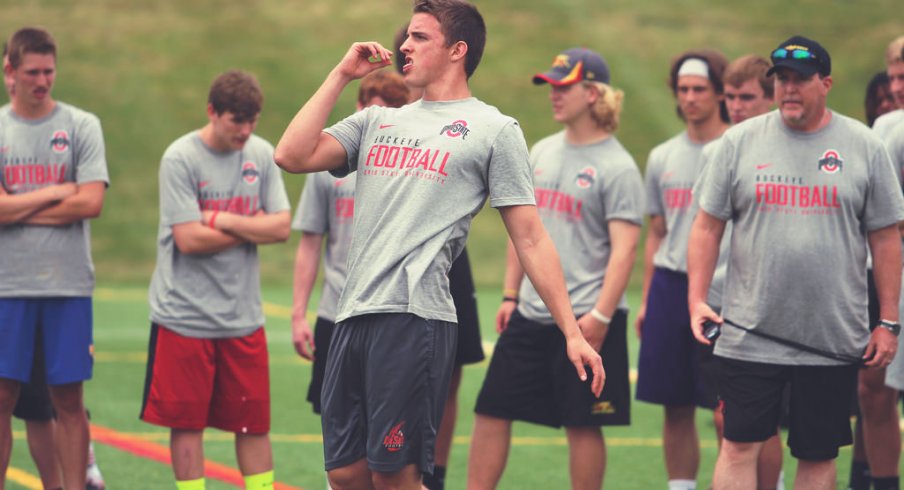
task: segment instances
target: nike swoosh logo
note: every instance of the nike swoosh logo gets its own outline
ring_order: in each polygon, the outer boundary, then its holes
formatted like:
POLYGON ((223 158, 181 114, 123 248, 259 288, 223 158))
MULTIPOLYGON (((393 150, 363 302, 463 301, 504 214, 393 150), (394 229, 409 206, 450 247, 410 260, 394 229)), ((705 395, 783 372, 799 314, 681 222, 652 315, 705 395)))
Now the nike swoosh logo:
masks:
POLYGON ((205 187, 210 183, 207 181, 201 181, 199 184, 199 188, 203 188, 205 187))
POLYGON ((379 129, 383 129, 395 126, 394 124, 380 124, 379 127, 379 129))
POLYGON ((773 164, 759 164, 755 166, 756 168, 756 170, 762 170, 771 166, 773 164))

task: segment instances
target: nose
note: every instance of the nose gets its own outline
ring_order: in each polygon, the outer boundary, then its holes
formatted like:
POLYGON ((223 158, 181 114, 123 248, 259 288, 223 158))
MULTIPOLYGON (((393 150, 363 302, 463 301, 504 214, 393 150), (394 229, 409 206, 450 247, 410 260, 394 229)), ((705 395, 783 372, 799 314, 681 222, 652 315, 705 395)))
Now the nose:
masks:
POLYGON ((406 36, 404 41, 399 48, 402 53, 406 54, 410 53, 411 49, 409 45, 410 36, 406 36))

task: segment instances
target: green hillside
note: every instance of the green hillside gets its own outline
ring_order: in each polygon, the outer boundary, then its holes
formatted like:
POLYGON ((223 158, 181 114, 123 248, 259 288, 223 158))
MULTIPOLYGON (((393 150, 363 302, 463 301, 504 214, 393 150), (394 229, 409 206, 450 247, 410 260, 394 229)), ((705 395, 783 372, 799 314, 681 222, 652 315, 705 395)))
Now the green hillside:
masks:
MULTIPOLYGON (((205 123, 206 90, 215 74, 235 66, 258 74, 267 98, 258 133, 275 143, 288 121, 354 40, 376 39, 389 44, 396 29, 409 18, 410 1, 352 2, 255 0, 238 2, 153 0, 141 3, 121 0, 27 1, 1 0, 0 32, 5 36, 22 25, 44 25, 54 33, 60 46, 56 97, 99 114, 104 126, 112 181, 103 216, 93 224, 95 257, 99 281, 144 284, 153 268, 157 215, 157 168, 162 152, 174 138, 205 123)), ((530 75, 545 68, 559 50, 582 44, 602 52, 613 68, 613 84, 626 91, 626 108, 619 137, 642 166, 649 149, 681 128, 665 83, 669 59, 683 49, 708 46, 722 49, 730 58, 749 52, 765 54, 781 40, 797 32, 819 39, 833 55, 835 87, 830 97, 831 107, 861 118, 863 90, 872 73, 882 68, 885 43, 904 32, 904 21, 898 1, 801 0, 790 1, 765 0, 745 3, 686 0, 667 2, 636 2, 624 0, 496 0, 477 2, 488 24, 489 38, 484 60, 472 81, 473 93, 519 119, 530 143, 558 128, 549 116, 547 89, 531 86, 530 75)), ((484 285, 497 284, 502 278, 503 232, 497 212, 484 212, 475 223, 470 246, 478 281, 484 285)), ((295 237, 287 245, 267 247, 263 254, 265 281, 278 287, 289 284, 295 237)), ((304 177, 286 176, 292 202, 297 200, 304 177)), ((348 91, 334 120, 353 110, 352 91, 348 91)))

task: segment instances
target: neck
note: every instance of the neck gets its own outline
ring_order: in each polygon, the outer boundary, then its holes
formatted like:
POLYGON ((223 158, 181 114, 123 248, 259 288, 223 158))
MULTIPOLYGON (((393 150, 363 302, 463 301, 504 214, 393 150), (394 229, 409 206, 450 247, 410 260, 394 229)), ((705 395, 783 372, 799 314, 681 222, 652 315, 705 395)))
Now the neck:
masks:
POLYGON ((695 143, 706 143, 720 137, 725 130, 730 126, 723 121, 717 112, 714 116, 704 121, 687 123, 687 133, 690 140, 695 143))
POLYGON ((815 115, 812 121, 806 121, 802 124, 798 126, 787 125, 792 129, 802 132, 815 132, 827 126, 831 120, 832 114, 824 105, 820 110, 821 114, 815 115))
POLYGON ((212 125, 209 123, 199 130, 199 135, 203 143, 210 148, 216 151, 220 152, 224 152, 229 149, 222 146, 214 137, 212 125))
POLYGON ((39 119, 45 117, 51 113, 56 106, 56 102, 49 97, 37 104, 27 104, 14 97, 11 101, 11 107, 15 114, 25 119, 39 119))
POLYGON ((600 142, 610 137, 610 134, 604 130, 588 115, 575 122, 565 125, 565 139, 569 144, 580 145, 586 145, 600 142))
POLYGON ((435 80, 428 85, 424 87, 423 95, 423 99, 427 101, 446 101, 464 99, 471 96, 470 88, 463 70, 459 69, 435 80))

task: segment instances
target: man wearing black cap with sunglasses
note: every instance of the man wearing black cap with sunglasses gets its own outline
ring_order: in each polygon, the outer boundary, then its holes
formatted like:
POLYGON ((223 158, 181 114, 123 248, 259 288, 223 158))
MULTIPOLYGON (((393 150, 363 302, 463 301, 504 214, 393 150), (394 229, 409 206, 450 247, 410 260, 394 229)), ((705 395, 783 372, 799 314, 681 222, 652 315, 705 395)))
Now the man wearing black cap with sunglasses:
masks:
POLYGON ((782 388, 789 382, 791 393, 789 444, 793 456, 800 459, 794 488, 834 488, 837 448, 851 443, 849 401, 861 360, 868 367, 886 367, 895 354, 899 329, 897 304, 901 273, 901 246, 896 224, 904 218, 904 200, 883 144, 862 124, 826 108, 826 98, 832 86, 830 55, 818 42, 797 35, 780 44, 771 54, 778 111, 748 120, 726 131, 707 168, 699 198, 700 210, 692 228, 689 249, 689 304, 694 334, 701 343, 710 343, 702 334, 704 320, 724 323, 714 352, 721 363, 721 394, 725 404, 725 439, 716 466, 713 484, 716 489, 755 488, 756 457, 764 441, 773 434, 778 423, 782 388), (733 225, 722 318, 707 306, 706 297, 724 227, 729 219, 733 225), (866 268, 867 248, 873 255, 882 322, 870 333, 868 326, 866 268))

